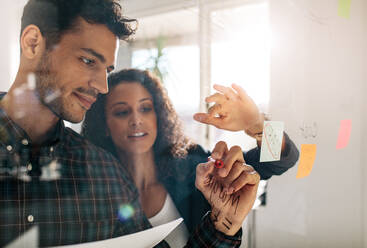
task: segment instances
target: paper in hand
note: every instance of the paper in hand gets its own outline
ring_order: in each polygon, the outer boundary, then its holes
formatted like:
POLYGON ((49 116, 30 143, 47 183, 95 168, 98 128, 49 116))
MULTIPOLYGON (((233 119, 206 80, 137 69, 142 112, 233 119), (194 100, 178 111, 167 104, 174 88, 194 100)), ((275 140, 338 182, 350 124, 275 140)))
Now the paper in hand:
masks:
POLYGON ((57 248, 94 248, 107 247, 111 248, 118 247, 130 247, 149 248, 153 247, 159 243, 167 237, 184 219, 180 218, 165 224, 155 227, 139 232, 119 237, 101 241, 91 242, 81 244, 62 246, 57 246, 57 248))

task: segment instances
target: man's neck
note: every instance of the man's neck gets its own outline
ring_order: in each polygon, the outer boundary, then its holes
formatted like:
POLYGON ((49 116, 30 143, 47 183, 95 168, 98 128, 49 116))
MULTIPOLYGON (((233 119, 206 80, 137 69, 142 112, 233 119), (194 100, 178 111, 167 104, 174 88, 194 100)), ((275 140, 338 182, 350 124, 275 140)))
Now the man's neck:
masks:
POLYGON ((26 132, 34 144, 41 144, 48 140, 50 135, 59 119, 52 111, 40 102, 34 91, 25 86, 26 83, 20 83, 16 81, 9 90, 1 102, 1 106, 9 117, 13 121, 26 132))

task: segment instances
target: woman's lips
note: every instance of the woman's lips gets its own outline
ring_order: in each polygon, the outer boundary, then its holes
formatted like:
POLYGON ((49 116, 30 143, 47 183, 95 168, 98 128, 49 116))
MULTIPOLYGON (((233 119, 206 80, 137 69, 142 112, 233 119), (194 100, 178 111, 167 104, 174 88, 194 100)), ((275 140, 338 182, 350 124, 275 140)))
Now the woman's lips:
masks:
POLYGON ((138 132, 128 135, 128 138, 133 139, 137 139, 145 137, 147 134, 148 133, 142 132, 138 132))

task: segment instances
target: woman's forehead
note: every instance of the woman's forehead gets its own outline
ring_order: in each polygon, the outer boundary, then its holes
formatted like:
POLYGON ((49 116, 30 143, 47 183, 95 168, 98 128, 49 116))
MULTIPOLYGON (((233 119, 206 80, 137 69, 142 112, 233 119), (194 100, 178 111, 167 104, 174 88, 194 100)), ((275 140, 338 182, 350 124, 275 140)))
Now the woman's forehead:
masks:
POLYGON ((107 97, 107 104, 113 104, 117 102, 124 102, 128 103, 133 102, 138 102, 144 100, 148 100, 148 99, 152 100, 152 97, 148 90, 143 87, 140 83, 136 82, 127 82, 129 83, 124 82, 119 84, 112 88, 107 97))

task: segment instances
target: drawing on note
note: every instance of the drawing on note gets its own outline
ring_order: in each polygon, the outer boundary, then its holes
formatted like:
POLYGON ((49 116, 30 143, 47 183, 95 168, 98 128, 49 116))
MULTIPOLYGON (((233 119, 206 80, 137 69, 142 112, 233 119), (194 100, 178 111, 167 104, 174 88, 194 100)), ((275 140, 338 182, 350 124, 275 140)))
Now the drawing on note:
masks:
POLYGON ((310 123, 303 122, 302 126, 299 127, 302 137, 306 139, 309 138, 316 138, 318 133, 318 127, 316 122, 310 123))
POLYGON ((261 151, 260 156, 260 162, 278 161, 280 160, 282 143, 283 137, 284 128, 284 124, 283 122, 273 121, 265 121, 264 124, 262 139, 261 151))

